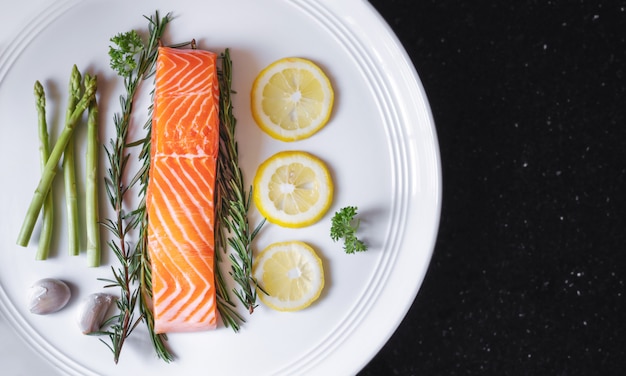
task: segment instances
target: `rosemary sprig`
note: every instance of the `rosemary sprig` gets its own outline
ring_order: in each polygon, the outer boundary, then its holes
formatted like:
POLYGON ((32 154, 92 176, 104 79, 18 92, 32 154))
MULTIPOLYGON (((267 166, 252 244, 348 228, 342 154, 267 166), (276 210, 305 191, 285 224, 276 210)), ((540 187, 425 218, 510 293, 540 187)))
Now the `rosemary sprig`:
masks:
POLYGON ((145 171, 146 184, 142 183, 142 197, 140 205, 134 215, 136 215, 138 220, 139 234, 139 239, 135 253, 136 261, 139 265, 138 275, 140 294, 140 303, 139 308, 143 318, 148 328, 151 340, 158 357, 168 363, 174 360, 173 355, 166 346, 167 334, 157 334, 154 330, 155 323, 152 306, 152 276, 150 259, 147 247, 148 233, 147 235, 148 223, 147 211, 145 205, 145 188, 147 185, 147 174, 150 169, 141 169, 145 171))
POLYGON ((229 127, 235 120, 232 114, 232 103, 230 99, 232 77, 229 67, 233 66, 227 49, 220 57, 223 66, 218 69, 218 75, 220 91, 220 98, 219 113, 220 119, 219 130, 220 138, 219 153, 217 165, 217 174, 218 189, 216 190, 215 209, 216 226, 215 241, 216 248, 215 255, 215 272, 217 307, 225 326, 232 328, 235 332, 239 331, 241 324, 246 321, 236 310, 236 305, 230 297, 229 291, 220 266, 222 262, 222 253, 226 253, 228 245, 226 224, 224 222, 228 215, 223 213, 226 208, 226 199, 222 197, 227 194, 220 182, 232 180, 232 173, 230 169, 225 167, 231 164, 225 164, 224 157, 230 157, 226 146, 229 142, 229 127))
MULTIPOLYGON (((122 112, 114 117, 116 136, 105 149, 109 165, 105 179, 105 185, 109 202, 114 211, 113 217, 104 220, 104 225, 115 237, 108 244, 120 263, 119 268, 112 267, 113 279, 102 279, 110 283, 105 287, 120 287, 121 297, 117 301, 118 313, 107 320, 108 329, 98 333, 109 336, 110 343, 103 341, 113 352, 115 362, 117 364, 124 342, 145 316, 142 308, 141 316, 135 318, 135 307, 140 300, 140 306, 144 306, 139 298, 140 290, 135 283, 142 271, 141 252, 143 248, 131 247, 128 237, 131 231, 135 230, 143 221, 143 216, 136 210, 127 213, 124 207, 125 198, 135 179, 126 185, 124 180, 127 174, 126 168, 130 157, 127 140, 135 95, 142 80, 152 74, 158 51, 158 43, 172 17, 169 13, 161 19, 157 11, 154 17, 145 17, 149 22, 149 42, 145 46, 135 30, 117 35, 110 40, 118 47, 110 47, 111 66, 124 80, 125 94, 120 97, 121 108, 122 112)), ((167 361, 171 356, 165 347, 155 346, 158 355, 167 361)))
POLYGON ((232 88, 232 62, 228 48, 221 56, 222 66, 219 72, 220 98, 220 143, 217 170, 217 187, 216 218, 217 226, 216 243, 217 247, 216 258, 218 264, 216 268, 216 275, 218 298, 218 307, 226 325, 232 326, 235 331, 239 329, 239 322, 244 320, 238 315, 232 315, 234 304, 229 296, 227 287, 219 270, 219 264, 221 260, 221 252, 226 254, 230 245, 234 252, 229 255, 231 267, 229 273, 240 288, 231 289, 235 295, 244 305, 248 311, 252 314, 257 305, 256 301, 258 284, 252 276, 252 265, 253 253, 252 242, 266 221, 261 221, 252 231, 247 216, 250 206, 252 194, 252 189, 246 194, 242 172, 239 166, 238 147, 235 136, 236 120, 232 112, 233 107, 231 98, 232 88))
MULTIPOLYGON (((149 113, 148 120, 144 123, 144 128, 146 132, 145 137, 129 145, 129 147, 140 146, 141 150, 139 154, 139 159, 142 164, 142 166, 131 182, 131 185, 139 184, 139 194, 140 201, 136 209, 132 213, 133 219, 132 223, 134 228, 138 228, 139 232, 139 238, 135 250, 135 261, 138 265, 138 272, 137 276, 140 290, 140 301, 139 308, 143 318, 148 328, 152 343, 158 357, 168 363, 174 360, 173 356, 166 346, 167 334, 157 334, 154 330, 154 320, 152 298, 152 279, 151 264, 147 245, 148 243, 148 217, 146 205, 146 193, 149 179, 149 175, 151 136, 153 105, 149 107, 149 113)), ((152 89, 151 96, 155 93, 152 89)))

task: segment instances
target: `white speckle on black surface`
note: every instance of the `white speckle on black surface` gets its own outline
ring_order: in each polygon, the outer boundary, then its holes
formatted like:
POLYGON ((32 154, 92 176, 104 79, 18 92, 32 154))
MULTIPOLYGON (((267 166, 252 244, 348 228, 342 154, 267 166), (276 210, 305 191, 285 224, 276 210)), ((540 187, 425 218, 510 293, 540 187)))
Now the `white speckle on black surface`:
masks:
POLYGON ((427 277, 405 320, 379 354, 363 370, 360 375, 621 375, 626 367, 626 302, 623 295, 626 272, 626 64, 626 4, 619 2, 566 1, 473 3, 453 1, 370 0, 393 27, 415 65, 431 105, 439 139, 443 172, 443 201, 440 231, 427 277))

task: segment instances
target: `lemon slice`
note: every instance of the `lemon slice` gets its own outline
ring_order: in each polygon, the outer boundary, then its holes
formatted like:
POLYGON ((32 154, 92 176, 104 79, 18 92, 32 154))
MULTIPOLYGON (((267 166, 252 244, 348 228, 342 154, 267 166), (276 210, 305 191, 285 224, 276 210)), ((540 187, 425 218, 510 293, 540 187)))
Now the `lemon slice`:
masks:
POLYGON ((253 183, 253 196, 255 204, 261 214, 271 222, 286 227, 296 228, 310 225, 318 221, 327 211, 331 204, 333 192, 333 184, 327 167, 321 160, 311 154, 301 151, 283 151, 275 154, 262 163, 257 170, 253 183))
POLYGON ((301 241, 275 242, 263 250, 255 259, 253 266, 253 275, 265 292, 259 291, 258 295, 262 302, 273 309, 281 311, 296 311, 308 307, 319 297, 324 286, 324 276, 322 262, 312 247, 301 241))
POLYGON ((307 138, 323 127, 328 121, 333 107, 334 93, 330 81, 324 72, 313 62, 304 58, 288 57, 274 62, 261 71, 254 81, 251 92, 251 108, 253 117, 262 130, 277 139, 284 141, 293 141, 307 138))

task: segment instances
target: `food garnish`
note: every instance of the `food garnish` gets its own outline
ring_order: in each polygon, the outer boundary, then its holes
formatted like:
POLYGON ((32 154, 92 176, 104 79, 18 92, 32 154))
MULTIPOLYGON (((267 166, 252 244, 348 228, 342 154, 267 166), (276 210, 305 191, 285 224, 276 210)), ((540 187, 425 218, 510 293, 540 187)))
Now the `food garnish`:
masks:
POLYGON ((308 226, 318 221, 327 211, 331 204, 333 195, 333 183, 329 172, 324 162, 312 154, 302 151, 283 151, 275 154, 262 163, 258 168, 254 180, 254 201, 258 210, 271 222, 282 226, 294 228, 308 226))
POLYGON ((254 81, 251 92, 251 108, 253 117, 261 129, 274 138, 284 141, 294 141, 304 139, 309 137, 321 129, 328 122, 333 108, 334 92, 330 81, 321 68, 311 60, 295 57, 289 57, 280 59, 272 63, 260 72, 254 81))
MULTIPOLYGON (((103 225, 115 236, 108 244, 119 262, 118 268, 112 267, 113 279, 102 279, 110 283, 105 287, 118 287, 121 291, 120 297, 116 302, 119 312, 107 320, 108 328, 101 333, 109 337, 109 343, 105 343, 113 353, 114 363, 118 362, 125 341, 142 319, 146 321, 157 356, 167 362, 174 358, 163 342, 167 339, 162 335, 154 333, 152 317, 141 309, 142 315, 137 318, 134 313, 138 298, 142 306, 144 301, 140 294, 140 288, 135 283, 146 266, 143 262, 147 260, 147 255, 136 253, 146 250, 139 241, 137 248, 132 248, 128 238, 129 232, 144 224, 145 212, 141 207, 128 213, 124 206, 125 196, 140 177, 140 173, 134 178, 130 185, 126 184, 127 165, 130 155, 128 150, 129 144, 127 137, 135 96, 142 80, 152 74, 157 56, 159 41, 171 19, 170 13, 161 19, 157 11, 154 17, 145 17, 149 22, 149 40, 145 46, 135 31, 121 33, 110 39, 117 47, 110 47, 111 66, 123 79, 126 93, 120 98, 122 112, 114 117, 116 136, 105 149, 109 166, 105 180, 105 185, 109 202, 114 211, 114 217, 103 220, 103 225)), ((140 281, 140 286, 145 283, 150 284, 150 279, 140 281)), ((150 310, 146 303, 146 309, 150 310)))
POLYGON ((360 219, 356 217, 358 209, 356 206, 348 206, 342 208, 335 213, 331 220, 331 224, 330 235, 333 241, 343 240, 343 248, 346 254, 353 254, 356 252, 365 252, 368 248, 367 246, 363 241, 358 238, 356 234, 360 224, 360 219))
POLYGON ((253 253, 252 243, 264 224, 264 220, 254 227, 249 226, 248 213, 252 199, 252 187, 246 192, 243 174, 239 165, 238 147, 235 136, 236 128, 236 119, 233 114, 233 109, 231 97, 232 91, 232 63, 228 48, 221 57, 222 65, 219 71, 220 99, 220 142, 217 173, 216 228, 216 246, 218 250, 216 254, 216 281, 219 311, 224 323, 235 331, 239 330, 241 322, 245 321, 235 310, 235 304, 231 299, 222 274, 219 267, 222 254, 227 254, 230 247, 234 252, 229 254, 230 268, 229 274, 238 285, 231 290, 251 314, 257 305, 257 281, 252 275, 253 253))
POLYGON ((71 292, 67 284, 59 279, 51 278, 45 278, 35 282, 31 287, 29 293, 29 298, 28 307, 31 313, 40 315, 44 315, 59 311, 68 303, 71 296, 71 292))
POLYGON ((311 246, 301 241, 285 241, 271 244, 256 257, 254 264, 254 274, 260 285, 268 293, 259 295, 261 300, 269 307, 279 311, 299 311, 309 306, 318 299, 324 286, 324 274, 322 262, 311 246))

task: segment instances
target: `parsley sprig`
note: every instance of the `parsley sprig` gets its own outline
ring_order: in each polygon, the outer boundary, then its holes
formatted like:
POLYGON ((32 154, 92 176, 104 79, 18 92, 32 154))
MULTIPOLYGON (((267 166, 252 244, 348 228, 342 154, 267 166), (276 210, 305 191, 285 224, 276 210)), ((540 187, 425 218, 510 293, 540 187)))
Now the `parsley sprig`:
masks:
POLYGON ((356 217, 358 209, 356 206, 348 206, 342 208, 336 212, 331 220, 331 224, 330 235, 332 240, 336 242, 343 239, 343 248, 346 254, 353 254, 357 252, 365 252, 368 248, 367 246, 363 241, 358 238, 356 234, 360 224, 360 219, 356 217))
POLYGON ((118 34, 110 39, 116 45, 109 48, 110 64, 111 68, 119 74, 117 75, 124 77, 129 76, 137 69, 139 56, 146 48, 140 36, 135 30, 132 30, 127 32, 118 34))

